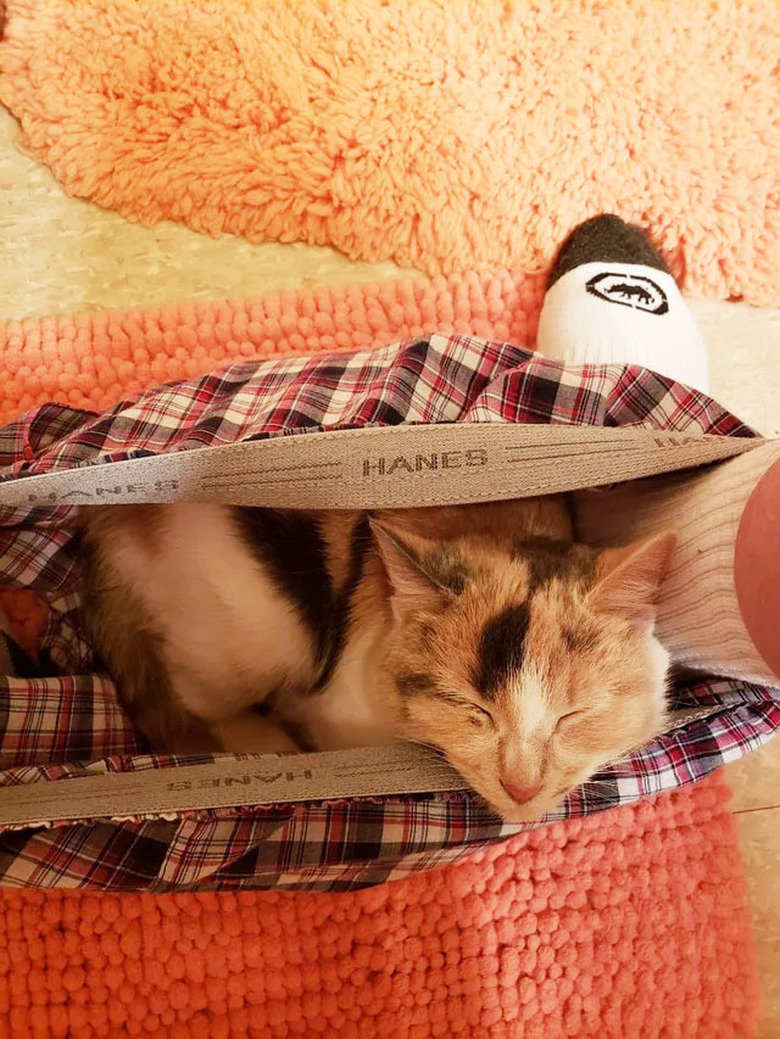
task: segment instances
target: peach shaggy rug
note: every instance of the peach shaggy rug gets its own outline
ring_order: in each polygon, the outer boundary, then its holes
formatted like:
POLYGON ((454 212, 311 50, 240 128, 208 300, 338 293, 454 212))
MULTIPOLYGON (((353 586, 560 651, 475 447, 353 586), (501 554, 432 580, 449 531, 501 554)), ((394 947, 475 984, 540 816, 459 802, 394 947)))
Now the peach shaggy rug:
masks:
POLYGON ((169 0, 8 0, 4 40, 0 45, 0 97, 20 121, 23 147, 52 169, 67 191, 146 223, 171 218, 208 233, 231 232, 256 240, 333 245, 352 258, 387 259, 434 274, 498 266, 540 271, 571 227, 594 212, 613 211, 652 230, 688 292, 769 304, 780 302, 780 99, 780 23, 776 0, 582 0, 452 2, 448 0, 169 0))

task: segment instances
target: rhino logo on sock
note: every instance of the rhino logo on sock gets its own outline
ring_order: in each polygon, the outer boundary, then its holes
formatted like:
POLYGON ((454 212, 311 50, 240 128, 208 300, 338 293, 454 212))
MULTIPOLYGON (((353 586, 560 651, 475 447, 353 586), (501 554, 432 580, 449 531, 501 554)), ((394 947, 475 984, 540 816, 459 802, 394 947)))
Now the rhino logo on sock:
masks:
POLYGON ((669 308, 667 298, 662 288, 648 277, 620 272, 603 272, 590 279, 586 284, 586 291, 605 301, 660 315, 667 313, 669 308))

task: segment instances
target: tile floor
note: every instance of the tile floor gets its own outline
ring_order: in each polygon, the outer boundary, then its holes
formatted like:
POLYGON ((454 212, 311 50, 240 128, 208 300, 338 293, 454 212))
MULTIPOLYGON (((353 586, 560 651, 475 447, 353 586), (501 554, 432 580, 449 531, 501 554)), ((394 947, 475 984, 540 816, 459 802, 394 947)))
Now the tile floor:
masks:
POLYGON ((763 1039, 778 1039, 780 1035, 780 739, 775 738, 760 751, 727 767, 726 776, 733 793, 731 808, 737 819, 739 838, 747 879, 749 903, 752 911, 757 954, 764 992, 766 1016, 762 1023, 760 1035, 763 1039))
MULTIPOLYGON (((146 229, 88 204, 65 196, 46 170, 31 162, 15 148, 16 126, 8 114, 0 113, 0 320, 95 309, 258 294, 279 290, 404 276, 393 264, 352 263, 329 249, 272 245, 254 246, 233 237, 211 240, 170 224, 146 229)), ((780 1038, 780 740, 776 740, 760 752, 728 768, 755 925, 756 941, 765 994, 766 1015, 761 1034, 764 1039, 780 1038)), ((713 394, 765 434, 780 435, 780 310, 709 301, 695 301, 693 306, 711 350, 713 394)))

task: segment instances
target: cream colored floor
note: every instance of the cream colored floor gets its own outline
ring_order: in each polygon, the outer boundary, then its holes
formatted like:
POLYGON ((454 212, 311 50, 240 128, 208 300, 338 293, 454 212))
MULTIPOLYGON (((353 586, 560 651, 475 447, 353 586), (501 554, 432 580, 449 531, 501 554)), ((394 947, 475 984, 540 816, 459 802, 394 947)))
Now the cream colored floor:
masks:
MULTIPOLYGON (((260 294, 272 291, 398 277, 408 274, 391 264, 352 263, 330 249, 272 245, 254 246, 236 238, 208 239, 171 224, 145 229, 84 202, 66 197, 46 170, 31 162, 14 147, 16 127, 9 115, 0 113, 0 320, 88 310, 260 294)), ((767 1012, 761 1035, 767 1039, 780 1039, 780 739, 762 751, 728 769, 747 874, 767 1012)), ((713 395, 765 434, 780 435, 780 310, 701 300, 692 304, 711 350, 713 395)))

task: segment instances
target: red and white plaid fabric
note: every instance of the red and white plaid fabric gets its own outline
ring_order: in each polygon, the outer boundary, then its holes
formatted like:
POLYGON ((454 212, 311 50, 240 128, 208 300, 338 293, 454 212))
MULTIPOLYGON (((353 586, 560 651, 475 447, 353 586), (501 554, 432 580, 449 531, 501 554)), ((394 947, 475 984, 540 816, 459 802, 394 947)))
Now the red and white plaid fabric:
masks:
MULTIPOLYGON (((237 365, 215 374, 153 390, 100 416, 50 404, 23 416, 0 431, 0 480, 86 465, 278 435, 413 422, 505 422, 635 426, 745 437, 755 434, 707 397, 638 367, 612 366, 565 367, 508 344, 461 336, 436 335, 369 353, 237 365)), ((0 833, 0 883, 19 886, 97 886, 107 889, 161 891, 197 885, 213 888, 284 887, 343 889, 367 885, 453 860, 469 849, 514 834, 468 792, 180 813, 178 818, 102 821, 0 833)), ((148 755, 123 713, 110 680, 96 674, 92 651, 79 627, 79 550, 70 510, 43 501, 28 508, 0 510, 0 585, 29 589, 43 596, 51 609, 42 644, 43 674, 0 679, 0 785, 67 782, 68 777, 173 766, 207 760, 148 755)), ((761 745, 780 725, 780 692, 739 681, 716 680, 676 686, 673 707, 715 707, 718 713, 663 736, 573 793, 552 818, 561 819, 596 811, 690 782, 761 745)))

